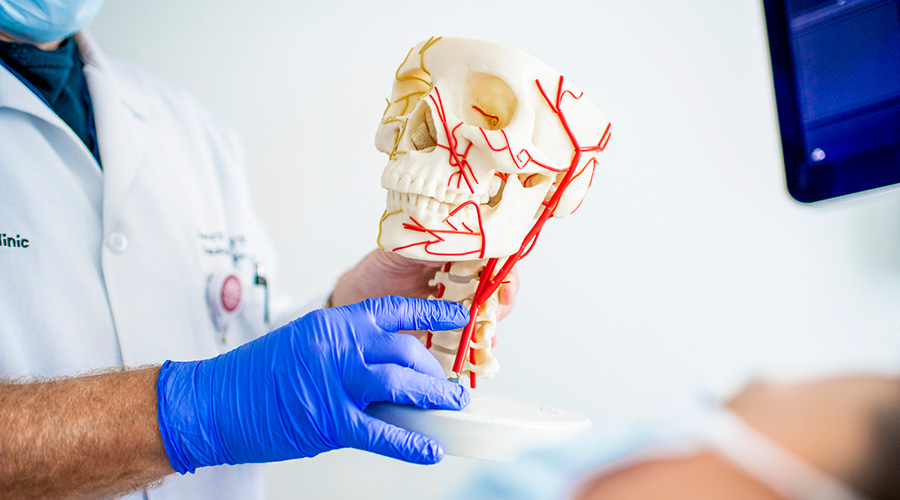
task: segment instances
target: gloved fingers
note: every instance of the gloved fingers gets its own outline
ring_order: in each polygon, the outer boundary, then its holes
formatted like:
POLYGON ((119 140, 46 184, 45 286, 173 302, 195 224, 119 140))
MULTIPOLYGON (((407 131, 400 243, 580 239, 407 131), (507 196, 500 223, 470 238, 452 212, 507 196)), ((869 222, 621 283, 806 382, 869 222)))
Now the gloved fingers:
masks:
POLYGON ((352 433, 348 446, 404 461, 424 465, 430 465, 441 461, 444 455, 443 447, 436 441, 430 437, 403 429, 367 415, 360 411, 358 419, 352 433))
POLYGON ((457 329, 466 325, 469 321, 468 312, 464 307, 456 303, 439 300, 414 299, 397 296, 387 296, 361 301, 360 305, 373 314, 377 325, 385 331, 394 332, 401 330, 425 330, 440 331, 457 329))
POLYGON ((470 396, 465 387, 460 384, 447 380, 442 371, 439 377, 424 374, 409 368, 392 364, 380 364, 367 367, 372 377, 355 377, 351 384, 358 387, 348 386, 348 390, 362 409, 372 402, 388 402, 415 406, 427 409, 461 410, 469 404, 470 396))
POLYGON ((372 335, 364 336, 359 340, 365 362, 371 365, 389 363, 406 367, 422 373, 441 378, 446 378, 440 363, 416 337, 409 334, 388 333, 381 335, 372 335))

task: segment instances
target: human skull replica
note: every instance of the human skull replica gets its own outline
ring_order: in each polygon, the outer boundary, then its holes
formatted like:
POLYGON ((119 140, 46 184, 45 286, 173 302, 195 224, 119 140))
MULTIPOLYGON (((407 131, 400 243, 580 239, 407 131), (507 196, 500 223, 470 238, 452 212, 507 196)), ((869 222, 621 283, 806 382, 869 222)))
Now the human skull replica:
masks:
MULTIPOLYGON (((561 107, 568 125, 578 144, 594 146, 607 137, 608 121, 591 101, 544 63, 518 50, 492 43, 460 38, 436 38, 417 44, 397 70, 390 101, 376 134, 375 147, 391 156, 382 176, 382 186, 388 190, 387 210, 381 224, 380 247, 422 260, 460 260, 510 256, 518 250, 544 203, 554 194, 556 184, 572 166, 573 144, 555 109, 561 107)), ((583 155, 577 176, 567 188, 553 214, 556 218, 569 214, 579 205, 589 186, 597 154, 583 155)))
POLYGON ((382 176, 382 186, 388 190, 386 210, 381 220, 378 241, 380 247, 416 259, 454 262, 441 270, 431 284, 441 292, 435 298, 457 301, 473 308, 473 320, 481 323, 468 339, 452 332, 436 332, 427 343, 451 376, 467 371, 490 378, 499 368, 490 351, 497 302, 495 285, 488 296, 479 296, 479 280, 503 279, 515 262, 527 252, 547 218, 567 216, 578 208, 591 182, 598 155, 607 145, 610 125, 598 107, 549 66, 523 52, 494 43, 460 38, 433 38, 415 45, 396 72, 391 97, 376 134, 375 146, 390 157, 382 176), (472 350, 463 367, 458 352, 466 349, 466 341, 472 350), (497 272, 496 259, 506 259, 505 272, 497 272), (492 259, 489 276, 481 276, 483 267, 492 259))

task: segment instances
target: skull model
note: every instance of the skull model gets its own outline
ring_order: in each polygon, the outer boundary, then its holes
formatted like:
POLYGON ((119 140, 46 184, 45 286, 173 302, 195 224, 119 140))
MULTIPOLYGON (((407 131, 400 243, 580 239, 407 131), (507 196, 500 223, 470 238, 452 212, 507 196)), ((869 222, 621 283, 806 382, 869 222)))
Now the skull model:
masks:
POLYGON ((472 323, 462 331, 433 333, 426 342, 451 376, 469 372, 473 382, 475 374, 491 378, 499 367, 490 350, 497 305, 496 290, 514 264, 529 251, 544 222, 550 217, 562 217, 577 210, 591 182, 598 155, 608 143, 610 125, 600 110, 559 74, 540 61, 520 51, 494 43, 458 38, 433 38, 415 45, 397 70, 390 100, 376 135, 375 146, 390 157, 382 177, 382 186, 388 190, 386 210, 381 220, 378 241, 380 247, 415 259, 453 261, 438 272, 431 284, 439 289, 436 298, 461 302, 472 310, 472 323))

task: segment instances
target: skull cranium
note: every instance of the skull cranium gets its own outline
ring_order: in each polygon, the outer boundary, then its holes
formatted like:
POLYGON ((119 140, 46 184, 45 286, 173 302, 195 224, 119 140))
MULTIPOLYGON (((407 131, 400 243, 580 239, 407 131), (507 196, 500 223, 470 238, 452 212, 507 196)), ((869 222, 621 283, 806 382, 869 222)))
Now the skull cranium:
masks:
POLYGON ((515 49, 488 42, 459 38, 433 38, 415 45, 397 70, 389 103, 376 135, 376 147, 391 157, 382 175, 382 186, 388 190, 387 207, 380 226, 378 246, 414 258, 429 260, 470 260, 510 256, 519 250, 540 214, 548 209, 553 216, 562 217, 576 210, 590 185, 598 155, 609 139, 609 124, 597 106, 543 62, 515 49))

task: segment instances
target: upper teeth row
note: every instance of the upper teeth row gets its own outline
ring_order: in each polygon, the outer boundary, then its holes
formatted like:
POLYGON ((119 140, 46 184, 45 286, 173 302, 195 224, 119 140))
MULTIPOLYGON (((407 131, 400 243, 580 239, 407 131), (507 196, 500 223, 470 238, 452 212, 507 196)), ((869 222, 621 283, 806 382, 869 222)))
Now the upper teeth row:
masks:
POLYGON ((414 217, 423 224, 434 224, 446 220, 453 210, 455 220, 477 221, 478 215, 478 207, 472 204, 466 205, 460 209, 455 205, 440 202, 427 196, 400 192, 389 190, 386 202, 386 208, 388 212, 402 211, 414 217))
POLYGON ((439 202, 458 206, 468 201, 475 201, 479 203, 488 203, 490 196, 488 192, 478 195, 473 195, 458 192, 448 187, 446 182, 440 183, 433 179, 426 179, 422 177, 413 178, 409 175, 402 175, 398 172, 394 172, 383 177, 383 187, 389 190, 418 195, 423 195, 439 202))
POLYGON ((389 212, 400 210, 423 217, 427 214, 438 214, 442 219, 447 217, 454 206, 448 203, 443 203, 433 198, 422 195, 398 192, 390 189, 387 196, 386 207, 389 212))

